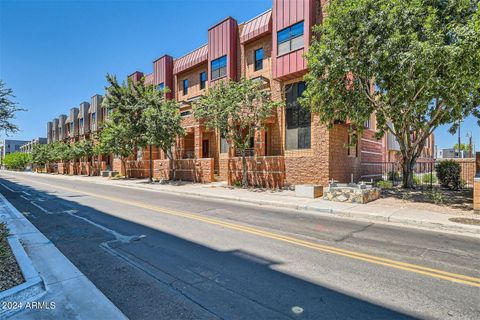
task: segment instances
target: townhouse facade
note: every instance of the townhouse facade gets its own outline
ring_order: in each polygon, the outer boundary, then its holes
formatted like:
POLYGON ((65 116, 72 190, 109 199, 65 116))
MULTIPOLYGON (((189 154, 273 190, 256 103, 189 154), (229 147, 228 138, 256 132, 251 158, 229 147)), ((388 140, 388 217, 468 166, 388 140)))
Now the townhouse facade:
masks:
POLYGON ((39 138, 35 138, 28 142, 20 146, 20 152, 25 153, 30 153, 32 152, 35 145, 44 144, 48 143, 47 142, 47 138, 41 137, 37 137, 39 138))
MULTIPOLYGON (((365 123, 365 131, 354 146, 350 145, 351 138, 350 123, 334 122, 332 129, 320 123, 317 115, 301 107, 298 101, 305 89, 304 75, 308 72, 307 63, 304 57, 312 40, 312 26, 321 23, 325 13, 325 0, 273 0, 272 8, 248 21, 239 23, 233 17, 227 17, 208 29, 206 44, 178 58, 165 54, 153 62, 152 71, 145 73, 137 71, 128 76, 134 81, 144 78, 145 82, 156 86, 160 89, 168 87, 170 91, 166 98, 178 101, 186 136, 178 138, 174 152, 176 160, 176 178, 202 182, 225 180, 233 184, 241 179, 242 164, 235 149, 216 130, 208 130, 193 114, 192 104, 219 81, 229 80, 236 81, 243 77, 261 81, 264 90, 270 90, 273 101, 284 101, 285 107, 276 109, 265 125, 265 129, 256 133, 251 142, 250 156, 247 161, 250 184, 271 187, 310 183, 325 185, 331 180, 344 182, 357 181, 371 176, 367 163, 395 161, 399 148, 394 136, 389 133, 379 140, 375 138, 375 116, 365 123)), ((101 130, 101 123, 107 119, 109 111, 101 106, 101 95, 94 95, 90 103, 84 102, 77 108, 72 108, 68 117, 62 115, 47 124, 47 134, 49 141, 74 141, 91 138, 92 134, 101 130)), ((113 156, 102 157, 97 166, 123 172, 128 169, 131 177, 147 177, 149 172, 149 153, 139 149, 135 151, 126 168, 121 168, 121 162, 113 156)), ((155 177, 171 178, 171 165, 162 152, 152 147, 155 177)), ((424 152, 424 158, 429 159, 433 154, 433 135, 424 152)))

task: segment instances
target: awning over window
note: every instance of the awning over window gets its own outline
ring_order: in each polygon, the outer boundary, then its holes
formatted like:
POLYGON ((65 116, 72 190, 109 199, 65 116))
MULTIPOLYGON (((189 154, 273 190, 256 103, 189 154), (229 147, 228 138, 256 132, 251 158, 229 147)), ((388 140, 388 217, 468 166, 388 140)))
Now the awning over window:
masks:
POLYGON ((207 44, 203 46, 174 61, 174 65, 173 74, 177 74, 189 69, 203 62, 207 61, 208 57, 208 46, 207 44))
POLYGON ((272 29, 272 11, 270 10, 246 22, 240 36, 240 41, 242 44, 246 42, 251 41, 267 33, 271 33, 272 29))

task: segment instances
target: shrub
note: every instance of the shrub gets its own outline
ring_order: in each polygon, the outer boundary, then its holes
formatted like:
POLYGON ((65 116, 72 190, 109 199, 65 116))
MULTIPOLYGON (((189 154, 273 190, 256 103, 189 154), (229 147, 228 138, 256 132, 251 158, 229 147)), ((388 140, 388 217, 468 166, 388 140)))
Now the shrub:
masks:
POLYGON ((389 171, 387 174, 387 180, 393 181, 397 181, 401 179, 401 176, 399 171, 389 171))
POLYGON ((454 190, 458 190, 461 186, 461 167, 459 163, 453 160, 447 160, 439 162, 435 167, 440 184, 444 187, 447 187, 454 190))
POLYGON ((433 188, 431 192, 431 196, 432 200, 435 204, 442 204, 443 202, 443 196, 440 191, 435 188, 433 188))
POLYGON ((421 180, 420 177, 414 174, 413 177, 413 182, 416 186, 417 185, 421 184, 421 180))
POLYGON ((436 175, 435 175, 431 173, 427 173, 422 176, 422 182, 425 184, 430 184, 431 181, 433 185, 437 183, 437 179, 436 175))
POLYGON ((382 180, 380 181, 378 181, 377 184, 378 187, 384 189, 388 189, 393 187, 392 181, 382 180))
POLYGON ((26 166, 30 163, 31 159, 30 155, 25 153, 15 152, 16 153, 11 153, 6 155, 3 160, 4 165, 9 169, 18 170, 24 170, 26 166))

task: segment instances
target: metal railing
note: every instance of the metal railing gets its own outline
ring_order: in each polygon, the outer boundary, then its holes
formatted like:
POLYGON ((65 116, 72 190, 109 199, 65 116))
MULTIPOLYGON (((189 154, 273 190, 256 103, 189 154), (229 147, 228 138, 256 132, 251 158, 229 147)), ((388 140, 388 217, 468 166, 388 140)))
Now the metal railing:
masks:
MULTIPOLYGON (((382 180, 392 182, 393 187, 399 185, 402 183, 403 174, 401 164, 398 162, 361 162, 361 168, 360 181, 371 181, 375 183, 382 180)), ((433 161, 419 162, 414 166, 413 175, 414 184, 420 186, 425 186, 430 187, 439 185, 437 174, 435 170, 435 166, 441 160, 433 161)), ((475 174, 475 165, 473 161, 469 160, 464 161, 458 160, 461 167, 461 176, 462 182, 465 187, 472 187, 475 174)))

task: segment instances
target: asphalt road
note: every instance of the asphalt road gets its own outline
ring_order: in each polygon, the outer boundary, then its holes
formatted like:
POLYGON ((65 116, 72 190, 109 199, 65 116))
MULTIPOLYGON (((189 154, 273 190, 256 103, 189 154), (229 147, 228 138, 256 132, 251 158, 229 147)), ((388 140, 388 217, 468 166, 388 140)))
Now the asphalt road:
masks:
POLYGON ((480 240, 472 238, 335 218, 317 216, 165 194, 151 191, 101 185, 88 182, 71 181, 45 175, 26 175, 2 172, 0 176, 0 192, 63 252, 99 289, 131 319, 401 319, 405 318, 480 319, 480 240))

